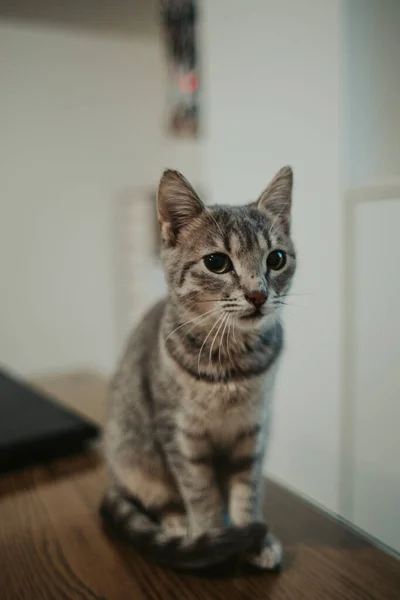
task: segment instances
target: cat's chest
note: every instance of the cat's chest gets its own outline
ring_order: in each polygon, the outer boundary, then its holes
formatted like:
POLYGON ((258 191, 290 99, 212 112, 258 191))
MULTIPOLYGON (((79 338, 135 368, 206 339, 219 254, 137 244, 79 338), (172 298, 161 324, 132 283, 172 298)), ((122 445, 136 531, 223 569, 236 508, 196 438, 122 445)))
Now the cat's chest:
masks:
POLYGON ((236 437, 238 430, 248 427, 261 420, 265 404, 261 388, 233 383, 222 386, 212 386, 207 395, 203 395, 195 401, 197 414, 209 436, 217 444, 228 444, 236 437))

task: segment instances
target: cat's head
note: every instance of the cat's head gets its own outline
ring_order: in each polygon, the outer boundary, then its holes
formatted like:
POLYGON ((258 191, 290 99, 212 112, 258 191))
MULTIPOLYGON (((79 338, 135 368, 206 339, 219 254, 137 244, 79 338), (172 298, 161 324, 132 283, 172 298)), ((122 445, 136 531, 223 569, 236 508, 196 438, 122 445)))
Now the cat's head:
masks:
POLYGON ((203 315, 205 321, 213 316, 232 315, 240 326, 247 328, 257 326, 270 316, 278 313, 290 286, 295 270, 296 261, 294 248, 290 234, 290 221, 293 175, 290 167, 283 167, 256 201, 244 206, 229 206, 225 205, 205 206, 189 183, 178 171, 165 170, 160 182, 158 196, 158 213, 162 242, 162 258, 171 296, 184 312, 192 317, 203 315))

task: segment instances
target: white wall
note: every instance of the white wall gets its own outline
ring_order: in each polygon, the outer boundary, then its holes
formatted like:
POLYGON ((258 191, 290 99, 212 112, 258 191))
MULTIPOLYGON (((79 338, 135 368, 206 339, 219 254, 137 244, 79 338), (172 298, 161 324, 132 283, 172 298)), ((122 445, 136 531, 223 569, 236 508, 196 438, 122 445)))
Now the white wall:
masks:
POLYGON ((279 167, 288 163, 294 166, 296 184, 294 198, 294 234, 298 249, 299 265, 294 292, 308 294, 292 298, 293 306, 287 312, 287 348, 278 383, 273 442, 267 465, 270 473, 333 510, 337 509, 339 466, 339 406, 341 380, 340 357, 341 322, 341 162, 341 1, 334 0, 255 0, 245 3, 241 0, 205 0, 203 18, 206 130, 205 165, 206 179, 215 201, 233 203, 253 200, 279 167))
POLYGON ((0 361, 25 374, 84 366, 93 366, 107 372, 113 367, 117 351, 115 335, 115 281, 113 267, 113 212, 120 192, 130 185, 154 185, 163 166, 161 139, 164 91, 161 77, 162 56, 158 37, 122 37, 33 26, 0 23, 0 132, 0 263, 1 283, 0 328, 0 361))
POLYGON ((396 229, 399 215, 400 149, 400 3, 396 0, 348 0, 345 5, 345 24, 344 33, 346 97, 344 107, 346 184, 350 191, 349 201, 357 199, 359 203, 350 222, 352 228, 347 234, 353 274, 346 288, 352 290, 347 298, 346 393, 343 404, 343 423, 348 426, 343 441, 342 469, 343 477, 341 512, 351 521, 396 550, 400 550, 399 512, 400 508, 400 473, 397 458, 400 449, 398 431, 399 416, 398 401, 400 380, 398 374, 399 352, 399 327, 398 310, 400 290, 399 270, 392 267, 399 263, 400 253, 396 229), (392 199, 385 201, 385 187, 392 199), (380 187, 370 186, 371 182, 380 182, 380 187))
POLYGON ((97 11, 74 2, 70 10, 54 12, 52 2, 43 0, 35 11, 19 5, 0 22, 0 209, 0 262, 1 284, 0 309, 0 362, 26 375, 89 366, 109 373, 113 368, 130 324, 154 298, 154 287, 162 284, 161 269, 148 260, 140 245, 147 233, 148 224, 136 220, 128 233, 140 243, 135 246, 141 271, 122 271, 118 262, 126 260, 118 251, 120 197, 130 195, 132 204, 154 189, 165 166, 181 169, 194 182, 201 182, 201 145, 191 140, 173 140, 167 134, 165 119, 167 75, 156 0, 136 1, 134 10, 122 3, 115 6, 110 17, 108 5, 102 2, 97 11))
POLYGON ((103 1, 90 6, 77 0, 56 8, 51 0, 42 0, 34 6, 21 2, 0 4, 0 209, 0 268, 1 276, 0 319, 0 361, 24 374, 91 366, 110 373, 132 320, 154 299, 154 288, 162 283, 160 268, 146 258, 147 223, 135 220, 127 233, 138 242, 135 247, 140 273, 134 269, 126 271, 119 241, 120 199, 131 195, 130 204, 146 201, 166 166, 181 169, 193 182, 201 182, 201 145, 192 140, 173 140, 167 134, 166 119, 167 76, 157 0, 137 0, 132 4, 117 0, 113 5, 103 1))
POLYGON ((398 238, 398 224, 400 220, 400 183, 397 199, 369 201, 358 204, 355 210, 354 243, 354 304, 353 308, 354 354, 351 361, 354 366, 352 403, 354 428, 351 455, 348 462, 352 469, 351 505, 349 515, 358 527, 362 528, 396 550, 400 553, 400 466, 398 458, 400 454, 400 438, 399 434, 400 414, 399 392, 400 386, 399 360, 400 354, 400 320, 398 314, 400 302, 400 270, 395 267, 400 261, 400 246, 398 238))
POLYGON ((351 187, 364 184, 371 181, 384 181, 400 174, 400 78, 399 74, 400 56, 400 2, 396 0, 346 0, 345 5, 344 36, 346 85, 344 143, 347 186, 351 187))

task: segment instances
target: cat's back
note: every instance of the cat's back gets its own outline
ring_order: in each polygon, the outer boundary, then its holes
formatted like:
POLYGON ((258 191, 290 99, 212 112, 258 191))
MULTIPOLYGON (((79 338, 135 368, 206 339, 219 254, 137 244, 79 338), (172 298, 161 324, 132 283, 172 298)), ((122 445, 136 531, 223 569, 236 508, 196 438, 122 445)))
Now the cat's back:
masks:
POLYGON ((156 303, 151 307, 147 311, 140 320, 140 321, 134 328, 128 340, 127 349, 140 349, 140 347, 145 348, 156 343, 162 317, 164 313, 166 302, 166 298, 163 298, 156 303))
POLYGON ((143 316, 129 336, 111 384, 109 394, 107 416, 104 429, 104 448, 107 459, 110 464, 121 459, 134 461, 140 447, 149 450, 152 446, 151 400, 148 390, 148 384, 151 368, 150 362, 157 352, 158 342, 158 334, 165 305, 165 299, 154 304, 143 316))
POLYGON ((162 299, 152 306, 143 316, 134 328, 129 336, 117 368, 112 384, 112 388, 118 387, 122 383, 126 383, 131 380, 132 376, 147 365, 151 355, 156 347, 162 318, 165 309, 166 299, 162 299))

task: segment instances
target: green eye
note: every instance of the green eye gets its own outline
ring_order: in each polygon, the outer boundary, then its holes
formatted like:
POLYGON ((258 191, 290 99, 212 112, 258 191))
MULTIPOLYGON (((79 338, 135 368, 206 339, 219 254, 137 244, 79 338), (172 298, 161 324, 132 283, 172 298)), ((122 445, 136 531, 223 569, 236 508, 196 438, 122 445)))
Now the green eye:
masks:
POLYGON ((204 263, 208 270, 218 274, 222 274, 232 270, 233 266, 231 260, 226 254, 222 253, 214 253, 204 257, 204 263))
POLYGON ((268 255, 267 260, 267 267, 272 270, 276 270, 274 271, 280 270, 285 266, 286 262, 286 254, 282 251, 278 250, 274 250, 268 255))

